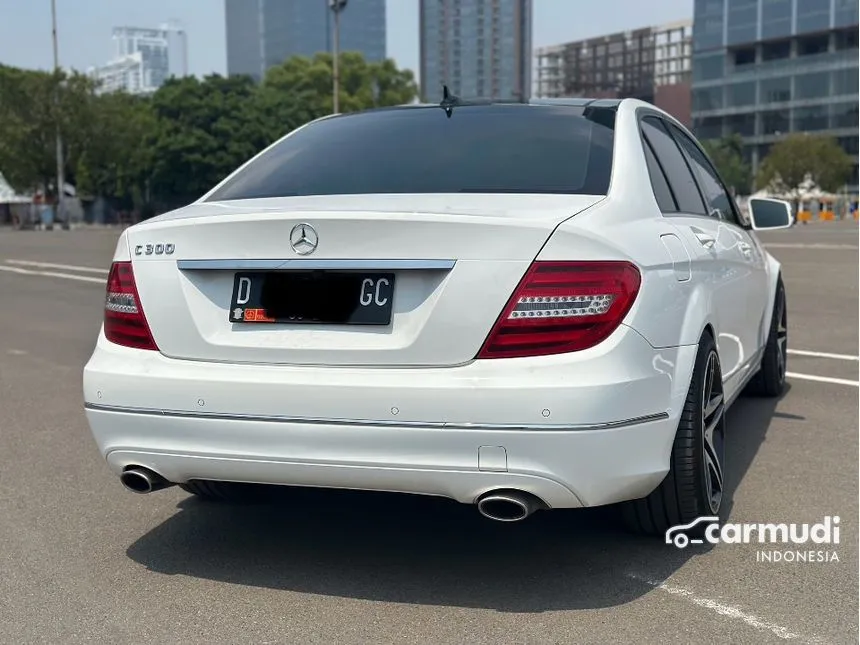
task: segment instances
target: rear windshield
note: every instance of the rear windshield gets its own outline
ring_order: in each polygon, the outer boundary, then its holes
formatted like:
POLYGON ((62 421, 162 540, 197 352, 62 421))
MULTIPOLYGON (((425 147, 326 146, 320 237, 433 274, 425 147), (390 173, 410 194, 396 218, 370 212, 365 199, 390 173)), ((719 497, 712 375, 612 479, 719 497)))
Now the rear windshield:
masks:
POLYGON ((421 107, 374 111, 336 117, 310 124, 267 150, 209 196, 208 201, 316 195, 479 192, 589 194, 606 195, 611 173, 614 132, 614 111, 603 108, 515 105, 456 106, 449 118, 441 107, 421 107))

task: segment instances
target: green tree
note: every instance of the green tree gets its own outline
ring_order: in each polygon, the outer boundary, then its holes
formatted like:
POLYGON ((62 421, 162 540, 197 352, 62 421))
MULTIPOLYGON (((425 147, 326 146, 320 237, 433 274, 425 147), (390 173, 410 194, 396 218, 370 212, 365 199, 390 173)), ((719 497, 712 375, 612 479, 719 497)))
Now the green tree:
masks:
POLYGON ((702 141, 703 146, 726 184, 738 194, 749 194, 752 181, 752 174, 750 166, 743 159, 743 141, 739 134, 733 134, 719 139, 702 141))
POLYGON ((851 174, 852 160, 833 138, 811 135, 803 133, 793 133, 774 145, 760 167, 756 179, 757 186, 763 188, 774 184, 788 190, 795 190, 808 176, 825 191, 836 192, 846 183, 851 174))
POLYGON ((64 174, 73 179, 78 158, 83 154, 88 144, 90 131, 98 125, 93 122, 91 107, 94 96, 94 82, 86 76, 75 72, 68 74, 64 72, 52 73, 14 68, 0 65, 0 166, 12 186, 19 190, 29 190, 56 183, 56 134, 58 125, 63 143, 64 174))
POLYGON ((119 208, 141 208, 141 203, 133 197, 137 193, 143 193, 150 174, 152 159, 151 149, 147 141, 156 127, 150 99, 121 92, 114 92, 95 97, 88 107, 90 123, 85 132, 86 140, 82 151, 75 164, 75 182, 80 194, 107 197, 119 208))
POLYGON ((180 202, 199 197, 245 161, 262 149, 269 140, 258 105, 257 88, 249 77, 223 77, 214 74, 201 81, 193 77, 170 80, 155 93, 151 103, 155 126, 147 139, 151 164, 151 189, 158 197, 169 202, 180 202))
MULTIPOLYGON (((293 57, 268 70, 261 88, 261 105, 274 140, 306 122, 331 114, 332 108, 333 74, 332 57, 329 53, 320 53, 311 58, 293 57)), ((399 70, 393 61, 367 62, 359 52, 343 52, 339 58, 339 109, 343 113, 373 108, 405 104, 414 100, 419 92, 411 70, 399 70)))
POLYGON ((54 103, 52 75, 42 72, 35 72, 0 65, 0 167, 10 184, 19 191, 29 191, 49 181, 56 173, 55 107, 54 103))

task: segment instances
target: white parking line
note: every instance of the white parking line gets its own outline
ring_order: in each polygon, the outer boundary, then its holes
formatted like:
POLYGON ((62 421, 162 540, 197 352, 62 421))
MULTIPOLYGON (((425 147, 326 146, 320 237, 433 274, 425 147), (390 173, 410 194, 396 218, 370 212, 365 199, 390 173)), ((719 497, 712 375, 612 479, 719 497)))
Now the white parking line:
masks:
POLYGON ((816 357, 839 360, 856 361, 860 360, 860 357, 851 355, 801 350, 788 349, 787 352, 791 354, 803 356, 816 357))
POLYGON ((789 378, 812 381, 827 383, 850 386, 856 387, 860 387, 860 382, 846 379, 798 373, 790 372, 786 372, 786 376, 789 378))
POLYGON ((701 597, 686 589, 674 586, 633 573, 626 573, 627 577, 645 584, 653 588, 667 593, 731 619, 739 620, 749 626, 762 631, 767 631, 784 640, 797 640, 812 644, 820 645, 824 642, 814 637, 803 636, 790 630, 790 629, 745 612, 739 608, 724 604, 708 598, 701 597))
POLYGON ((26 275, 33 275, 53 277, 74 280, 97 283, 104 285, 106 283, 106 279, 93 277, 63 273, 44 271, 37 271, 7 266, 0 265, 0 271, 4 271, 9 272, 26 275))
POLYGON ((75 265, 58 264, 23 260, 5 260, 5 263, 20 266, 28 266, 41 268, 73 270, 74 271, 106 274, 110 273, 108 269, 75 265))

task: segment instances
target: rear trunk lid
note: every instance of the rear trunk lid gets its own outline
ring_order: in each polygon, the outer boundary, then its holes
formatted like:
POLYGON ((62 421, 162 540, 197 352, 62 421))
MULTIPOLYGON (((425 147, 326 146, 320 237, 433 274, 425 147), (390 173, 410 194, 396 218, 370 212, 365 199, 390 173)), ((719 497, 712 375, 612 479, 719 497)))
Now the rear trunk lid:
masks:
MULTIPOLYGON (((225 203, 198 203, 128 230, 127 236, 142 306, 160 352, 172 358, 237 363, 351 366, 451 366, 473 360, 512 291, 558 224, 603 199, 602 195, 464 195, 374 195, 277 198, 225 203), (364 276, 392 276, 389 324, 274 323, 258 324, 234 321, 236 273, 244 271, 311 271, 348 271, 364 276), (291 234, 303 253, 296 253, 291 244, 291 234), (302 241, 301 223, 310 228, 302 241)), ((387 300, 371 287, 349 297, 387 300)))

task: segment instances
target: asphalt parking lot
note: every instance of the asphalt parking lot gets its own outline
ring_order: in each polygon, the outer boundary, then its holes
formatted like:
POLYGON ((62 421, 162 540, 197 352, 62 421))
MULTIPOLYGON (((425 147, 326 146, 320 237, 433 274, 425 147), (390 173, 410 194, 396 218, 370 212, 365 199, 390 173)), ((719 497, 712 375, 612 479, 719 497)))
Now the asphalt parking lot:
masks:
POLYGON ((825 222, 761 236, 784 266, 789 311, 789 390, 779 402, 741 399, 728 415, 729 522, 820 522, 824 516, 840 516, 840 544, 828 545, 838 562, 758 562, 759 544, 676 547, 623 533, 603 511, 553 511, 514 525, 495 525, 455 502, 401 496, 308 491, 257 507, 203 504, 176 488, 141 497, 125 491, 103 462, 88 431, 82 408, 81 371, 92 350, 102 316, 104 282, 118 230, 0 231, 0 643, 160 642, 167 643, 430 643, 707 642, 728 643, 857 643, 858 623, 858 228, 855 222, 825 222))

